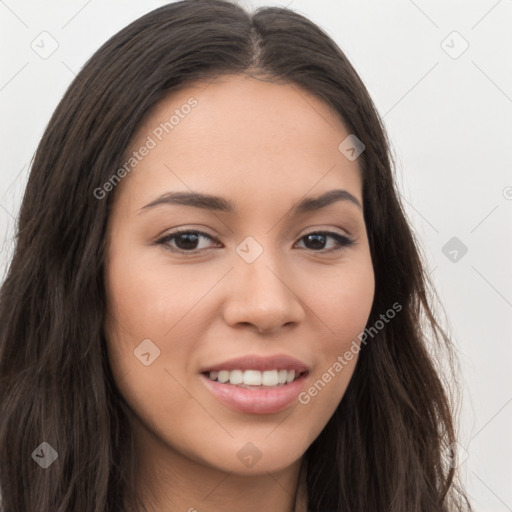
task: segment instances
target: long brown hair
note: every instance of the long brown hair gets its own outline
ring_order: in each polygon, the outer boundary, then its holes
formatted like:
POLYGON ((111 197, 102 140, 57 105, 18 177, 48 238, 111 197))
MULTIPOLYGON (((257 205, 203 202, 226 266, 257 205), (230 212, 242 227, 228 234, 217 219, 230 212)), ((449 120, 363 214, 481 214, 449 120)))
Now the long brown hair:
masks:
POLYGON ((373 326, 392 303, 399 303, 403 310, 362 347, 353 378, 336 412, 306 453, 309 511, 335 511, 442 512, 471 509, 465 494, 455 482, 455 469, 446 455, 455 442, 453 407, 436 362, 442 353, 452 362, 453 350, 434 313, 428 277, 396 190, 388 141, 380 119, 365 86, 341 50, 318 26, 299 14, 285 8, 262 8, 251 14, 235 4, 218 0, 186 0, 163 6, 138 19, 108 40, 88 61, 68 89, 54 113, 37 148, 20 211, 15 251, 0 296, 0 489, 3 512, 111 512, 123 510, 123 501, 133 486, 133 441, 127 406, 117 390, 107 360, 104 326, 106 300, 104 282, 105 234, 114 192, 99 200, 93 192, 107 182, 123 162, 122 157, 141 120, 160 99, 180 87, 226 73, 247 73, 300 86, 321 98, 338 112, 348 130, 363 142, 365 150, 359 158, 363 176, 364 214, 376 279, 375 297, 368 324, 373 326), (57 459, 45 470, 35 463, 34 450, 52 453, 46 443, 56 451, 57 459))

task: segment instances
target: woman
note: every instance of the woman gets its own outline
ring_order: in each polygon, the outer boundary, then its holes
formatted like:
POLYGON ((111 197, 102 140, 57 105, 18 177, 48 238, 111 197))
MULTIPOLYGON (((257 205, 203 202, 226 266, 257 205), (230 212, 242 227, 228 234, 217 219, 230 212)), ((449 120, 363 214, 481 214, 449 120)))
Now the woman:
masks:
POLYGON ((1 292, 0 380, 0 480, 3 512, 224 510, 307 511, 435 511, 470 510, 469 502, 456 482, 453 460, 455 441, 451 405, 434 361, 452 347, 432 314, 422 262, 395 190, 386 135, 366 88, 340 49, 316 25, 288 9, 264 8, 251 15, 228 1, 192 1, 172 3, 143 16, 110 39, 85 65, 58 106, 37 149, 20 214, 16 250, 1 292))

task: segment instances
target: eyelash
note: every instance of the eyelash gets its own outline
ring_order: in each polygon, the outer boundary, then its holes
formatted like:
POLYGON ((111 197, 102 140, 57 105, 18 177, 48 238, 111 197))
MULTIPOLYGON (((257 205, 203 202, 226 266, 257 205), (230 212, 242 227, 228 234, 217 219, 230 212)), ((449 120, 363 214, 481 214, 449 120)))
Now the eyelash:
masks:
MULTIPOLYGON (((166 235, 155 242, 156 245, 161 245, 166 246, 167 249, 173 252, 189 255, 194 255, 206 249, 195 249, 187 251, 182 249, 172 248, 169 246, 169 242, 183 234, 195 234, 209 239, 213 241, 218 241, 207 233, 197 230, 183 229, 179 229, 166 235)), ((309 249, 316 253, 330 253, 339 251, 347 248, 355 244, 354 240, 344 235, 330 231, 313 231, 302 236, 299 240, 301 240, 312 235, 320 235, 334 238, 338 245, 338 247, 330 250, 318 250, 309 249)))

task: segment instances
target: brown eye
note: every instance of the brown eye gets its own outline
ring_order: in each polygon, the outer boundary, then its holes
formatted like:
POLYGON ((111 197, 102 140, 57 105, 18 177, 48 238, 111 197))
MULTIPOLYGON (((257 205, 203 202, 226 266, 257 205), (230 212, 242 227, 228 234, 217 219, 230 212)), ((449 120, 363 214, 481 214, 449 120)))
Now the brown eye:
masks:
POLYGON ((316 252, 327 252, 336 251, 347 247, 353 245, 354 241, 347 237, 335 232, 324 231, 320 232, 311 232, 300 239, 305 241, 306 248, 313 250, 316 252), (325 246, 329 238, 334 239, 335 241, 335 247, 330 249, 325 250, 325 246))
POLYGON ((156 244, 163 245, 171 251, 187 253, 195 253, 206 248, 199 248, 198 244, 201 239, 215 240, 209 235, 201 231, 193 230, 180 230, 169 234, 158 240, 156 244))

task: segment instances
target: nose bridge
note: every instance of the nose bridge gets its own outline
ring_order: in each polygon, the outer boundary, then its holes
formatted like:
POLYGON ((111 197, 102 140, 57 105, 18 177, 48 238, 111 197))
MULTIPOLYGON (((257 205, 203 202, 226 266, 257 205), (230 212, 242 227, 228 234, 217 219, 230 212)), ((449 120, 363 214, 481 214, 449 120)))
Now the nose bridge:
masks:
POLYGON ((275 300, 285 298, 290 292, 285 284, 282 270, 283 266, 278 255, 267 250, 252 263, 239 262, 238 270, 243 288, 256 298, 273 297, 275 300))
POLYGON ((293 283, 289 282, 289 274, 286 270, 286 263, 283 256, 279 252, 277 248, 266 247, 251 237, 247 237, 236 249, 237 255, 235 262, 234 276, 236 280, 231 289, 230 298, 226 311, 226 321, 232 324, 237 323, 250 323, 257 326, 261 330, 271 330, 290 322, 297 322, 302 318, 303 312, 300 302, 294 292, 293 283))

